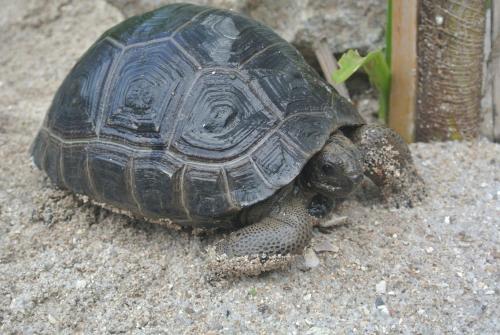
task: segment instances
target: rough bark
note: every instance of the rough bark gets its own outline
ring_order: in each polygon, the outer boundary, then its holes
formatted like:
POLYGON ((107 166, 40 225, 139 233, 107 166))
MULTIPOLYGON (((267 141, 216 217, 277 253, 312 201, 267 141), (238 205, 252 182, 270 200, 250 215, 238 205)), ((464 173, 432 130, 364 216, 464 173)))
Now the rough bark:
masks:
POLYGON ((497 1, 492 3, 492 29, 491 33, 492 39, 492 47, 490 57, 490 61, 488 69, 492 72, 492 82, 491 86, 492 92, 493 109, 492 128, 492 139, 500 143, 500 1, 496 0, 497 1))
POLYGON ((485 0, 420 0, 418 42, 418 79, 416 125, 416 141, 473 139, 479 135, 479 126, 485 20, 485 0))

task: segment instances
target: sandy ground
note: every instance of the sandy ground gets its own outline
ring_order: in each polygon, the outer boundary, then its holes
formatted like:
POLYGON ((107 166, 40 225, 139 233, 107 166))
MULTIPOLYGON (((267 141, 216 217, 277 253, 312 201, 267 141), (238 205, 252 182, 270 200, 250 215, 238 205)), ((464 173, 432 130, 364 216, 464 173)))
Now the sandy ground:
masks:
POLYGON ((286 270, 251 278, 210 282, 206 280, 206 249, 218 236, 198 236, 127 218, 78 202, 71 196, 51 188, 43 174, 29 166, 27 150, 57 87, 78 56, 108 27, 122 18, 119 12, 102 1, 2 0, 0 24, 0 334, 107 333, 135 333, 140 334, 183 333, 328 334, 332 333, 475 334, 500 334, 499 303, 500 145, 482 141, 470 143, 417 144, 411 147, 418 167, 427 184, 429 196, 420 206, 407 209, 388 209, 372 202, 362 204, 353 200, 342 206, 339 214, 351 217, 351 224, 337 228, 329 235, 316 233, 314 244, 328 246, 329 252, 319 253, 319 265, 308 269, 300 261, 286 270))

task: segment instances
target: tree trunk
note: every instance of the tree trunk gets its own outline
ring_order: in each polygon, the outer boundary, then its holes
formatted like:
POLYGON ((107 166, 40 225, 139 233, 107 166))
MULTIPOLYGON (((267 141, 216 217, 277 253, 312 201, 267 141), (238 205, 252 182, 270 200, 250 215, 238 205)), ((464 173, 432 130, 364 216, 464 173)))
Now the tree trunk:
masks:
POLYGON ((479 135, 479 126, 482 74, 483 49, 485 26, 485 0, 420 0, 418 42, 418 80, 416 122, 416 141, 473 139, 479 135))
POLYGON ((492 123, 493 121, 492 130, 492 139, 500 143, 500 1, 494 0, 497 2, 492 2, 492 31, 491 29, 492 37, 492 47, 490 57, 490 63, 488 68, 492 74, 492 88, 493 114, 492 123))

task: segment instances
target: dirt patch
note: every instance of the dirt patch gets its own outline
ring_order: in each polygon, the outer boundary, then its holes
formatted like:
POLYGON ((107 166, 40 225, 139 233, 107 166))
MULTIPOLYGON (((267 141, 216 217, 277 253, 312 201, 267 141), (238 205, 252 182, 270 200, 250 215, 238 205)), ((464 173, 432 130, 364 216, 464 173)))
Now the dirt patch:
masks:
POLYGON ((252 278, 211 282, 206 277, 207 249, 219 236, 190 233, 131 219, 94 207, 51 187, 42 173, 33 168, 26 153, 57 87, 78 57, 104 30, 121 19, 121 14, 103 1, 19 1, 6 3, 0 23, 0 172, 0 333, 147 333, 303 333, 316 334, 339 333, 499 333, 499 288, 500 146, 486 141, 467 143, 416 144, 411 147, 416 165, 427 185, 428 197, 415 208, 388 209, 375 203, 350 201, 340 208, 339 214, 349 217, 349 223, 332 227, 330 235, 315 231, 314 244, 321 253, 306 266, 296 262, 282 270, 252 278))

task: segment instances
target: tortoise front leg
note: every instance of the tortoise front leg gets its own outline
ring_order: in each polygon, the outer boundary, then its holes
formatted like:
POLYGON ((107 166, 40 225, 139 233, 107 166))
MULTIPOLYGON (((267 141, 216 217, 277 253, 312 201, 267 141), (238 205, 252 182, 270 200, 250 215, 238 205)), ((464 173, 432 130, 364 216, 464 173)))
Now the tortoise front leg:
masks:
POLYGON ((400 206, 411 206, 415 200, 420 200, 424 194, 424 185, 423 181, 417 172, 413 162, 409 148, 402 138, 394 131, 386 126, 375 124, 371 124, 360 127, 353 132, 351 137, 352 141, 356 144, 362 153, 364 161, 363 163, 365 173, 381 190, 384 197, 391 205, 400 206))
POLYGON ((292 194, 284 198, 280 203, 274 204, 274 208, 268 215, 258 222, 251 224, 232 233, 228 237, 217 244, 216 251, 220 254, 225 254, 229 257, 272 255, 277 255, 300 254, 310 241, 312 234, 312 226, 315 218, 309 215, 303 200, 300 196, 292 194))
POLYGON ((300 254, 309 243, 312 236, 312 226, 316 219, 308 214, 302 196, 291 194, 277 202, 271 201, 273 210, 267 215, 262 217, 262 207, 253 209, 256 213, 248 213, 252 217, 261 219, 231 234, 216 245, 215 254, 211 253, 212 258, 208 265, 208 280, 215 280, 226 277, 249 275, 257 275, 263 272, 286 268, 294 259, 294 254, 300 254))

